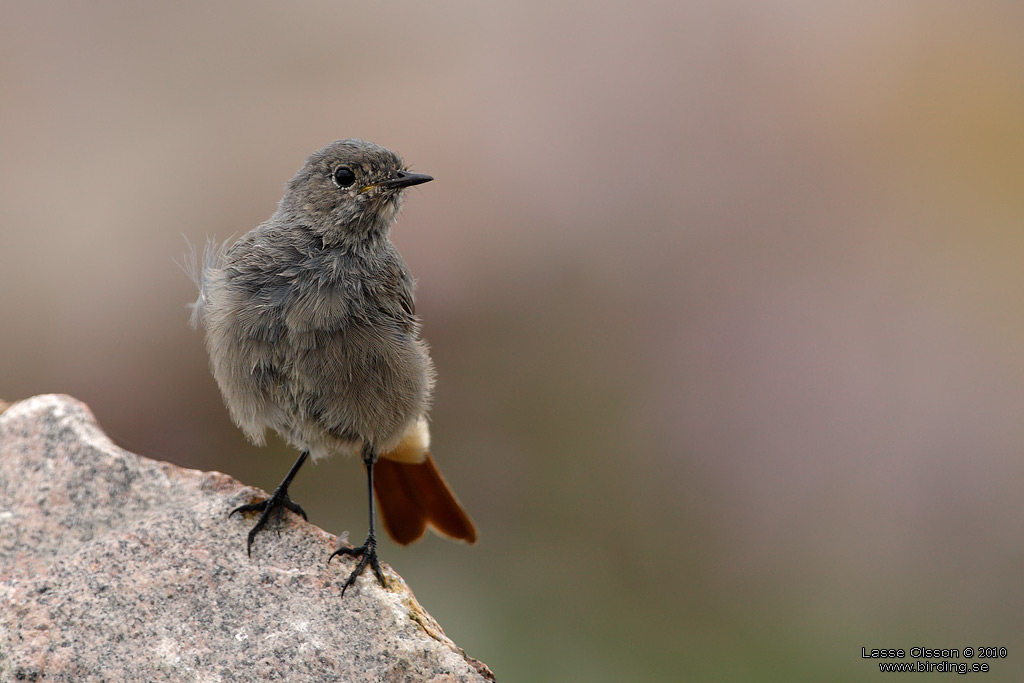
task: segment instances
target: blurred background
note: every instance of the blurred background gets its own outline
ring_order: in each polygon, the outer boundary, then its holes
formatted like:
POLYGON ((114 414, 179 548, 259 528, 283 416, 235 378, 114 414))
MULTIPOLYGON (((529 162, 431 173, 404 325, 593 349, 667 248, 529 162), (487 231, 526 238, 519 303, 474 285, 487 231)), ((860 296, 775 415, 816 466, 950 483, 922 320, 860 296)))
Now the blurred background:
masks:
MULTIPOLYGON (((280 442, 255 448, 231 425, 185 305, 196 293, 178 265, 186 243, 240 235, 273 213, 284 184, 314 150, 339 137, 362 137, 393 149, 437 181, 411 191, 393 237, 419 281, 418 304, 439 373, 432 429, 435 455, 482 531, 476 547, 431 538, 403 550, 384 541, 383 553, 454 640, 507 681, 860 681, 878 673, 860 647, 1009 647, 985 680, 1021 680, 1024 458, 1024 8, 1019 3, 605 2, 3 3, 0 45, 0 398, 62 391, 87 402, 111 437, 133 452, 195 468, 219 470, 271 490, 296 456, 280 442)), ((359 463, 338 458, 301 473, 291 490, 315 522, 333 533, 365 534, 364 481, 359 463)))

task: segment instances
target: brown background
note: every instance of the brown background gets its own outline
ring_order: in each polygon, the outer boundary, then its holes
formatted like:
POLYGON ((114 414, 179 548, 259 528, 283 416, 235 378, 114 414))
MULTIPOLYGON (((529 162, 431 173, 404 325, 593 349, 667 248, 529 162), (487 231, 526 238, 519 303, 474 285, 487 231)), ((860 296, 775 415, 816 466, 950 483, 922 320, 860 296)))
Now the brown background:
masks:
MULTIPOLYGON (((67 392, 88 402, 115 441, 136 452, 273 488, 294 458, 285 446, 251 447, 231 425, 206 366, 201 336, 186 325, 193 288, 175 264, 188 240, 239 235, 271 214, 284 184, 309 153, 337 137, 363 137, 394 149, 437 181, 412 191, 393 237, 419 280, 419 307, 440 373, 432 426, 437 457, 482 531, 472 549, 433 538, 404 550, 385 543, 383 553, 455 640, 507 680, 865 680, 878 673, 860 647, 1011 647, 986 680, 1018 680, 1020 672, 1024 410, 1024 13, 1018 3, 665 2, 551 2, 87 3, 3 3, 0 33, 0 396, 9 400, 44 392, 67 392)), ((301 473, 292 493, 328 531, 366 532, 362 474, 356 462, 337 459, 301 473)), ((242 534, 230 552, 245 562, 242 534)))

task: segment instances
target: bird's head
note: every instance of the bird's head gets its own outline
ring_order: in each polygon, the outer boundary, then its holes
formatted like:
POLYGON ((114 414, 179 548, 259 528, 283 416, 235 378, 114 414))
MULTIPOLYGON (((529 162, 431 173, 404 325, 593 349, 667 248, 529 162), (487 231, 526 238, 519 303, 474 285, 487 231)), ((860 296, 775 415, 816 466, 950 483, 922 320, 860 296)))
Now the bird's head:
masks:
POLYGON ((324 237, 325 243, 342 243, 362 240, 375 234, 386 234, 401 208, 402 195, 405 188, 432 180, 431 176, 409 171, 400 156, 381 146, 356 139, 346 139, 333 142, 310 156, 301 170, 289 181, 280 208, 306 224, 308 228, 324 237))

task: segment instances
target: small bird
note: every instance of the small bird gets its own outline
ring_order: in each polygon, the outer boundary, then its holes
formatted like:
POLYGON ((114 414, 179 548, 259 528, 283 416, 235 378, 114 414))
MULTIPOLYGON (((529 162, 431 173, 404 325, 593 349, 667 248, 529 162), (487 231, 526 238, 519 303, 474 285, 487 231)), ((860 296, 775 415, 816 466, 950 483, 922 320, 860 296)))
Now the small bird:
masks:
POLYGON ((336 141, 311 155, 290 181, 274 215, 231 245, 208 244, 200 265, 192 253, 191 269, 200 293, 193 307, 192 324, 202 323, 213 373, 233 421, 255 445, 263 445, 268 426, 301 453, 271 498, 235 508, 230 514, 255 511, 261 514, 246 538, 250 557, 253 540, 269 519, 287 509, 306 517, 304 510, 289 498, 288 488, 303 463, 338 453, 360 455, 366 471, 369 501, 369 532, 363 546, 340 548, 329 556, 349 555, 360 559, 343 586, 342 596, 368 565, 384 586, 376 546, 373 503, 376 494, 384 527, 395 542, 404 545, 419 539, 428 526, 444 536, 474 544, 478 531, 441 475, 431 455, 427 415, 435 373, 415 310, 414 279, 388 235, 401 207, 404 189, 433 180, 429 175, 411 172, 397 154, 370 142, 350 139, 336 141))

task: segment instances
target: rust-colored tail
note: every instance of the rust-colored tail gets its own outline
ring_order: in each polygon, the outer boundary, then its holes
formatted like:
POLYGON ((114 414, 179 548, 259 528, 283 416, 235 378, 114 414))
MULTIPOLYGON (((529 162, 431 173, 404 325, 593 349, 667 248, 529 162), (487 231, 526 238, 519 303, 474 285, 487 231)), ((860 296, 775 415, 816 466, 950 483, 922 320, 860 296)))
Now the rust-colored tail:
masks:
POLYGON ((378 459, 374 466, 374 487, 384 527, 392 539, 398 544, 405 545, 417 540, 422 536, 428 524, 443 536, 473 544, 477 538, 476 528, 451 491, 428 452, 424 461, 417 463, 405 463, 383 458, 378 459))

